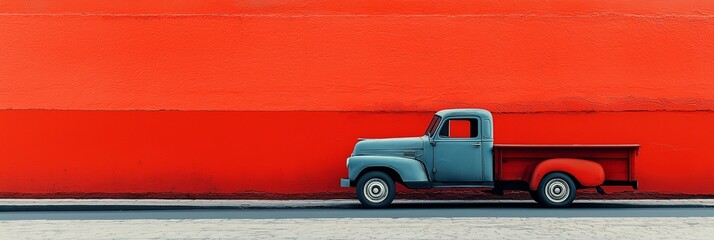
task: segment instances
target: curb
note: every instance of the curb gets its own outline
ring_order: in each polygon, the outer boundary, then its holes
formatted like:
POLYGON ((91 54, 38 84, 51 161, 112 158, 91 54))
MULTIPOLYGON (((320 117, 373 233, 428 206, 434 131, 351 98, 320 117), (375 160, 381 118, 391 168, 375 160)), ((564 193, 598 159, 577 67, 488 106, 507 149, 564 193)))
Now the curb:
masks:
MULTIPOLYGON (((131 207, 137 208, 146 207, 210 208, 223 209, 269 209, 312 208, 354 208, 359 207, 359 201, 352 199, 315 200, 208 200, 202 199, 198 200, 174 199, 0 199, 0 209, 25 208, 36 209, 32 207, 91 207, 95 209, 106 207, 110 208, 131 207)), ((627 200, 596 200, 587 199, 583 200, 576 200, 573 204, 585 207, 595 205, 603 205, 623 207, 714 207, 714 199, 673 199, 669 200, 653 199, 627 200)), ((457 206, 468 207, 496 207, 500 204, 505 205, 519 205, 529 206, 536 204, 531 200, 419 200, 399 199, 394 201, 394 205, 412 205, 438 207, 453 207, 457 206)))

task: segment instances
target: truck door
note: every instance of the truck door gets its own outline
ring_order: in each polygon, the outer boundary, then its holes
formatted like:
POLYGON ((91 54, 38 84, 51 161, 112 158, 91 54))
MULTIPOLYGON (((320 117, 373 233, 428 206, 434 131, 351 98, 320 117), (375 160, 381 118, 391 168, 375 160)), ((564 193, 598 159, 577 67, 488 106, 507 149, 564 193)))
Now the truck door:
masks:
POLYGON ((478 118, 450 118, 443 121, 442 125, 438 132, 434 138, 434 161, 435 167, 434 180, 437 182, 474 182, 483 181, 482 166, 482 155, 481 138, 479 134, 479 130, 480 122, 478 118))

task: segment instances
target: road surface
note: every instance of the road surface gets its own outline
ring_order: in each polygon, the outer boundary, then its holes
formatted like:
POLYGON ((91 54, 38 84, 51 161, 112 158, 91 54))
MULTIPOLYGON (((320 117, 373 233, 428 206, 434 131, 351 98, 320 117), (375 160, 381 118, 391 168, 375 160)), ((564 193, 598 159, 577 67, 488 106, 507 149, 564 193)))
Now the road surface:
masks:
POLYGON ((388 209, 362 209, 358 203, 347 203, 326 207, 321 206, 298 208, 282 208, 278 207, 262 208, 248 208, 236 206, 146 206, 124 205, 95 205, 91 206, 77 205, 53 206, 0 206, 0 220, 90 220, 165 219, 280 219, 303 218, 424 218, 439 217, 443 218, 464 217, 618 217, 714 217, 714 207, 699 205, 662 205, 602 203, 575 203, 572 207, 564 209, 556 209, 544 208, 535 203, 525 201, 509 203, 465 203, 461 202, 439 203, 396 203, 388 209))

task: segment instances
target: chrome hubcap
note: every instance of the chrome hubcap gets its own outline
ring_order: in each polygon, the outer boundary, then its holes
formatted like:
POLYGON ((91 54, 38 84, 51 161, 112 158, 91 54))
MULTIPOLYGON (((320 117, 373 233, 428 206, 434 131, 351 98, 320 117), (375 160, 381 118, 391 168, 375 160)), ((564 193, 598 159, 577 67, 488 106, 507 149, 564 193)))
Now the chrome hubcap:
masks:
POLYGON ((570 194, 570 190, 569 186, 565 180, 559 178, 555 178, 550 180, 546 183, 545 190, 545 194, 549 201, 558 203, 563 202, 568 198, 570 194))
POLYGON ((377 178, 373 178, 368 180, 364 186, 363 192, 367 200, 374 203, 379 203, 386 199, 389 190, 388 189, 386 182, 381 179, 377 178))

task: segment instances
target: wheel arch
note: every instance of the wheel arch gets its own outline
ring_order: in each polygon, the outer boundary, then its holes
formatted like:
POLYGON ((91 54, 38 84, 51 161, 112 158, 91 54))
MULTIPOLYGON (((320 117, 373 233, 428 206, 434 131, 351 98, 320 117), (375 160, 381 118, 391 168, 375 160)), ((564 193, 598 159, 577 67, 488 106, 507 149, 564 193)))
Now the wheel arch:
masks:
POLYGON ((355 184, 362 176, 369 172, 376 171, 380 171, 386 173, 393 181, 398 183, 403 184, 403 181, 399 173, 394 169, 390 167, 386 166, 371 166, 365 168, 361 170, 354 180, 355 184))
POLYGON ((562 173, 572 178, 572 179, 578 187, 595 187, 603 184, 605 179, 605 175, 603 167, 598 163, 588 160, 572 158, 553 158, 540 162, 534 169, 529 182, 529 190, 535 191, 537 190, 541 180, 549 173, 558 172, 562 173))

